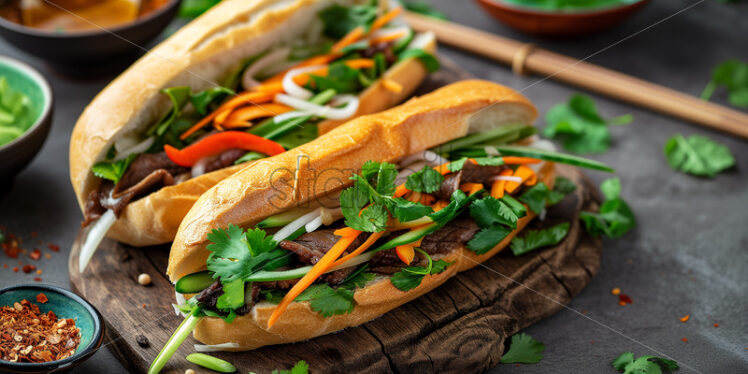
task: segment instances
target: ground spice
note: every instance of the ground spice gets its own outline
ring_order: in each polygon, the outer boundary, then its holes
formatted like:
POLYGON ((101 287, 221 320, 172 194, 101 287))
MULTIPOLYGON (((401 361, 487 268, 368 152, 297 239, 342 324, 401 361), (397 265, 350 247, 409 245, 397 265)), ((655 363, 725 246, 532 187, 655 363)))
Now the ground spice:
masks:
POLYGON ((716 328, 719 327, 719 323, 714 323, 714 325, 712 325, 716 328))
POLYGON ((683 316, 685 317, 680 318, 680 321, 684 323, 688 321, 690 318, 690 314, 688 315, 683 316))
POLYGON ((34 265, 26 264, 28 265, 24 265, 22 269, 24 273, 30 273, 35 270, 36 270, 36 266, 34 265))
POLYGON ((43 279, 39 277, 35 277, 34 279, 33 277, 34 281, 39 282, 43 281, 41 280, 43 279))
POLYGON ((48 299, 44 293, 39 293, 36 297, 37 302, 44 304, 45 303, 49 300, 48 299))
POLYGON ((688 339, 684 337, 685 338, 680 339, 685 343, 689 342, 688 341, 688 339))
POLYGON ((51 243, 48 246, 49 249, 55 252, 59 252, 60 248, 59 246, 51 243))
POLYGON ((19 270, 19 269, 17 266, 13 268, 14 273, 15 272, 18 272, 19 270))
POLYGON ((619 305, 622 306, 633 303, 633 299, 627 295, 622 293, 618 295, 619 297, 619 305))
MULTIPOLYGON (((64 359, 72 355, 80 343, 80 330, 76 327, 73 319, 58 319, 53 310, 43 315, 37 306, 24 299, 20 303, 16 302, 13 306, 5 306, 0 308, 0 359, 12 362, 46 362, 64 359)), ((46 295, 38 294, 37 299, 46 299, 46 295)))
POLYGON ((36 248, 32 250, 32 251, 29 255, 30 258, 34 260, 39 260, 41 257, 41 250, 37 248, 36 248))

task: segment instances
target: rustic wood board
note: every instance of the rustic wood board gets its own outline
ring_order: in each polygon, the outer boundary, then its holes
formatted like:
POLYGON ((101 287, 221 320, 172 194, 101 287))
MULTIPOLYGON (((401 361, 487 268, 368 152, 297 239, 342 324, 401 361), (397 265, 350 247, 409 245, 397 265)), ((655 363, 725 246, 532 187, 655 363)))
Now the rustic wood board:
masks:
MULTIPOLYGON (((242 372, 268 373, 274 369, 288 369, 299 360, 306 360, 313 372, 401 372, 446 372, 463 373, 482 372, 498 364, 505 347, 505 340, 519 330, 556 312, 587 285, 599 268, 601 242, 585 236, 577 218, 580 210, 597 208, 597 200, 588 180, 574 168, 559 166, 559 172, 576 183, 579 189, 549 211, 544 225, 564 220, 572 223, 568 236, 559 246, 516 257, 505 251, 480 266, 456 276, 437 289, 364 325, 299 343, 265 347, 251 352, 214 354, 233 363, 242 372)), ((142 248, 134 248, 109 240, 104 241, 83 275, 78 270, 78 257, 82 236, 78 234, 69 259, 69 271, 72 288, 96 306, 105 318, 107 327, 106 344, 128 370, 135 372, 146 372, 151 362, 182 319, 173 311, 174 289, 164 274, 168 260, 169 245, 142 248), (138 285, 137 276, 142 273, 151 274, 154 283, 147 287, 138 285), (138 335, 147 336, 149 347, 141 347, 135 342, 138 335)), ((445 68, 425 82, 421 90, 427 92, 447 83, 469 76, 448 61, 444 61, 445 68)), ((190 336, 162 372, 181 373, 188 368, 202 370, 184 359, 197 341, 190 336)))

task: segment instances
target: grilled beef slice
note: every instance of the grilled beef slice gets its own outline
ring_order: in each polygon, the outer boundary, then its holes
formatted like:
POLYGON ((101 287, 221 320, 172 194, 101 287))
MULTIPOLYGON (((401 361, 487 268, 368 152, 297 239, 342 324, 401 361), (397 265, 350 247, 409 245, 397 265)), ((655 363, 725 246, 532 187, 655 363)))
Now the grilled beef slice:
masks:
POLYGON ((459 187, 462 183, 473 183, 490 184, 491 177, 498 175, 506 166, 483 166, 475 164, 471 162, 465 162, 463 168, 459 171, 447 174, 440 188, 434 195, 439 199, 449 201, 452 195, 459 187))

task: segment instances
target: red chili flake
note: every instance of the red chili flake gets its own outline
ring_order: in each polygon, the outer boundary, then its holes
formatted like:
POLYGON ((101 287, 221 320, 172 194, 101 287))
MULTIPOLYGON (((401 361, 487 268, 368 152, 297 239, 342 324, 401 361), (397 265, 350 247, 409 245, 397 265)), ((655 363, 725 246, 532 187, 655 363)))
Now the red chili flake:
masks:
POLYGON ((48 300, 48 299, 44 293, 39 293, 36 297, 36 301, 43 304, 47 302, 48 300))
POLYGON ((50 250, 57 252, 59 252, 60 248, 59 246, 51 243, 48 246, 50 250))
POLYGON ((688 341, 688 339, 684 337, 685 338, 680 339, 685 343, 689 342, 688 341))
POLYGON ((34 260, 39 260, 41 257, 41 250, 37 248, 35 248, 29 255, 30 258, 34 260))
POLYGON ((148 305, 144 303, 143 305, 142 303, 142 308, 146 308, 147 306, 148 305))
POLYGON ((2 243, 2 248, 7 257, 14 258, 18 258, 18 257, 20 250, 17 241, 13 240, 11 240, 4 243, 2 243))
POLYGON ((14 272, 18 272, 19 270, 19 268, 18 267, 14 267, 13 270, 14 272))
POLYGON ((4 269, 5 268, 8 268, 9 267, 7 263, 5 264, 3 264, 4 269))
POLYGON ((30 273, 35 270, 36 270, 36 267, 37 266, 28 264, 29 265, 24 265, 22 269, 24 273, 30 273))
POLYGON ((714 325, 712 325, 716 328, 719 327, 719 323, 714 323, 714 325))
POLYGON ((690 314, 688 315, 683 316, 685 317, 680 318, 680 321, 684 323, 688 321, 690 318, 690 314))
POLYGON ((33 278, 34 280, 34 281, 38 282, 42 282, 42 278, 38 277, 33 278))
POLYGON ((52 258, 51 254, 47 253, 44 254, 45 259, 50 259, 52 258))
POLYGON ((633 303, 633 299, 626 294, 622 293, 618 295, 619 297, 619 305, 621 301, 622 302, 626 304, 623 305, 633 303))

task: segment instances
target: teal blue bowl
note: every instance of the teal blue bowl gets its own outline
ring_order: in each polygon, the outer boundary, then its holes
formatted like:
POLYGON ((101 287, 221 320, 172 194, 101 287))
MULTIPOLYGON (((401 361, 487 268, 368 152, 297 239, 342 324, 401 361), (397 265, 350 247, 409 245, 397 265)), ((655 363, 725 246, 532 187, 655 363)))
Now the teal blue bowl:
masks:
POLYGON ((48 373, 69 370, 90 358, 101 345, 104 337, 104 327, 102 316, 94 307, 81 297, 72 292, 56 286, 37 284, 11 286, 0 290, 0 306, 11 306, 15 303, 25 299, 39 306, 41 312, 45 313, 51 310, 60 318, 74 319, 76 326, 80 329, 81 339, 80 343, 74 354, 66 359, 42 363, 16 363, 0 360, 0 372, 23 373, 48 373), (44 304, 36 302, 36 296, 40 293, 44 293, 49 300, 44 304))
POLYGON ((6 78, 9 86, 15 91, 20 92, 27 96, 29 100, 27 111, 26 121, 22 123, 16 123, 13 127, 24 132, 13 140, 0 146, 0 184, 11 181, 13 176, 22 170, 36 155, 46 140, 52 122, 53 102, 53 96, 52 91, 46 79, 37 71, 31 67, 19 61, 8 57, 0 56, 0 75, 6 78))

